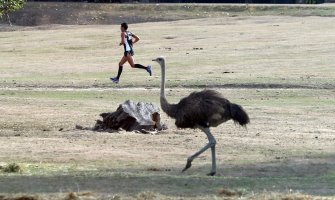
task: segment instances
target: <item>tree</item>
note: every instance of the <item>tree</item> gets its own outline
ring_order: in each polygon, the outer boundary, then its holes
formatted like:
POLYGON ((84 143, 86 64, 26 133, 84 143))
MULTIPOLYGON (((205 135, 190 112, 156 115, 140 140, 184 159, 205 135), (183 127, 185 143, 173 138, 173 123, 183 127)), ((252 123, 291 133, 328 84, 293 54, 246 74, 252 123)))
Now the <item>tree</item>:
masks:
POLYGON ((18 10, 22 8, 26 1, 27 0, 0 0, 0 17, 6 16, 8 21, 9 25, 12 25, 11 20, 9 14, 10 13, 14 11, 18 10))

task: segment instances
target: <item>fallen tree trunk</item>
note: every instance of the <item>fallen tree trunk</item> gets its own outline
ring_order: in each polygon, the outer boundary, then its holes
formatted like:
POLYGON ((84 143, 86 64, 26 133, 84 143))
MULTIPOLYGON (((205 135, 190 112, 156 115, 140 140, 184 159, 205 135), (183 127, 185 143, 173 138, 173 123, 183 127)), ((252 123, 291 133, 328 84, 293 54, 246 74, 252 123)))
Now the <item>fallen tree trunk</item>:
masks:
POLYGON ((101 113, 100 116, 104 119, 98 120, 93 128, 94 131, 111 131, 118 130, 122 129, 128 131, 139 131, 143 133, 148 133, 151 131, 159 131, 165 129, 167 129, 166 125, 161 123, 159 111, 161 110, 158 107, 151 103, 137 102, 138 103, 128 100, 123 103, 119 105, 119 106, 115 112, 101 113))

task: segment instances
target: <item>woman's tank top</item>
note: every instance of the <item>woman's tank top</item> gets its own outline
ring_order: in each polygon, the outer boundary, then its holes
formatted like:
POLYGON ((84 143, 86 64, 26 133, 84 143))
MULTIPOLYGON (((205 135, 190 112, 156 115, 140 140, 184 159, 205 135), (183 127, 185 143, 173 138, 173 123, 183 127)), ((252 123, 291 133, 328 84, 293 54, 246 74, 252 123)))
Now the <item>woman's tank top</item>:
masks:
POLYGON ((125 34, 125 40, 124 47, 125 51, 133 51, 133 46, 132 37, 132 33, 130 31, 126 31, 125 34))

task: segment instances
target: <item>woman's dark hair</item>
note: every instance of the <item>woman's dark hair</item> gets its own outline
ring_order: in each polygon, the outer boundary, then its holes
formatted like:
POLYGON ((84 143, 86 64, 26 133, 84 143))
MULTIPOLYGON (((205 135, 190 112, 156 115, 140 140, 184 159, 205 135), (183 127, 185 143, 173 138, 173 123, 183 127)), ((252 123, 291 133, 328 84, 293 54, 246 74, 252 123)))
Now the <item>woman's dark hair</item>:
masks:
POLYGON ((122 26, 126 31, 128 28, 128 24, 124 22, 124 23, 121 24, 121 28, 122 26))

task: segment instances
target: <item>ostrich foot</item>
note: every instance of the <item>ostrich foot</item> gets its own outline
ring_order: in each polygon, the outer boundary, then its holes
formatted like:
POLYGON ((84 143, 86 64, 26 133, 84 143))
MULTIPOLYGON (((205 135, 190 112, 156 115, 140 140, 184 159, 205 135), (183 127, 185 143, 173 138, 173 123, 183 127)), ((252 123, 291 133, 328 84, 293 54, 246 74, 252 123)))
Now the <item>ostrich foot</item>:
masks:
POLYGON ((217 173, 215 172, 211 172, 206 175, 208 176, 213 176, 217 173))
POLYGON ((187 160, 187 162, 185 168, 181 171, 184 172, 185 171, 192 166, 191 163, 192 161, 191 160, 187 160))

